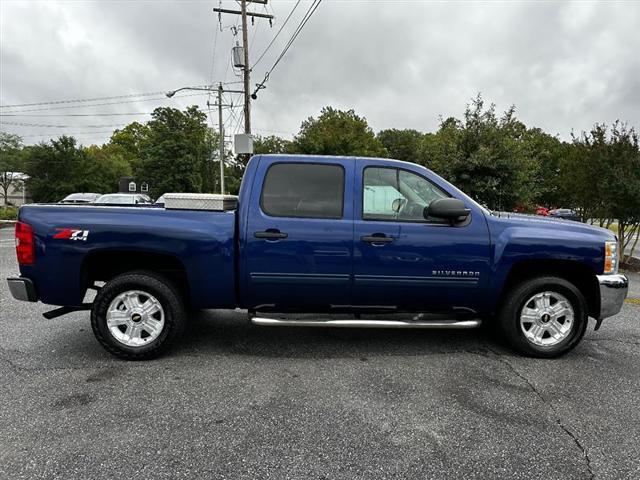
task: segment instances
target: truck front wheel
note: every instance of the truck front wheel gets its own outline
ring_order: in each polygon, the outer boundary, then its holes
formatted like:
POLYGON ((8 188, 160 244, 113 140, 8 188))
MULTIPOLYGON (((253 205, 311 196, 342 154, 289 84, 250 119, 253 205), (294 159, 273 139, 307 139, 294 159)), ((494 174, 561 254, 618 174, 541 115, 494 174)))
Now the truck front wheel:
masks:
POLYGON ((542 358, 553 358, 564 354, 573 349, 584 336, 588 322, 587 307, 584 297, 578 288, 561 277, 545 276, 527 280, 519 284, 508 293, 499 315, 499 324, 504 335, 512 347, 524 354, 542 358))
POLYGON ((107 282, 99 291, 93 303, 91 314, 92 328, 97 339, 107 351, 118 357, 129 360, 141 360, 153 358, 164 352, 182 334, 185 324, 185 308, 179 295, 171 283, 162 277, 150 272, 141 271, 122 274, 107 282))

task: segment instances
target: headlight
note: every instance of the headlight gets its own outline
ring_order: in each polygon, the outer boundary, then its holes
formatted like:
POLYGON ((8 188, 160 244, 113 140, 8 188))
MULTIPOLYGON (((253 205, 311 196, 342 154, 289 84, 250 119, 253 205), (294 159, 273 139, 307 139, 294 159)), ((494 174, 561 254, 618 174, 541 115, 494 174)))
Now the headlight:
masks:
POLYGON ((605 242, 605 250, 604 273, 607 274, 614 274, 618 272, 618 266, 619 262, 618 253, 618 243, 615 241, 611 241, 609 242, 605 242))

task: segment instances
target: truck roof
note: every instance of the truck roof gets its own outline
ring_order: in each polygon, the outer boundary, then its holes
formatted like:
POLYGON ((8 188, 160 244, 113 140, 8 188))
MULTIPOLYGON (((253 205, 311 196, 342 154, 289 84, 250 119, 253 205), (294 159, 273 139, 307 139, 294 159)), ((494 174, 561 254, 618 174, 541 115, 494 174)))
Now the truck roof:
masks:
POLYGON ((400 165, 410 166, 411 165, 420 165, 416 163, 388 158, 357 156, 346 156, 324 155, 298 154, 258 154, 257 156, 273 159, 294 159, 309 162, 316 162, 320 160, 325 160, 336 159, 348 161, 363 160, 372 161, 377 161, 384 164, 401 166, 400 165))

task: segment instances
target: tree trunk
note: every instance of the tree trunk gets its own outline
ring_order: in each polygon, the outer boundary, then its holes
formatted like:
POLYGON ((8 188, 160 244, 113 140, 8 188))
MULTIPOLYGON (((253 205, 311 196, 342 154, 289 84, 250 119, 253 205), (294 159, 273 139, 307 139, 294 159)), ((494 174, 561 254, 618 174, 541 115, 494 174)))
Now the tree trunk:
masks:
POLYGON ((626 224, 622 221, 619 220, 618 225, 618 240, 619 258, 622 263, 626 262, 625 261, 625 253, 624 255, 625 246, 626 224))
POLYGON ((3 197, 3 205, 8 205, 8 199, 7 201, 8 195, 8 185, 2 184, 0 187, 2 188, 3 192, 2 199, 3 197))
POLYGON ((640 234, 637 234, 629 252, 629 254, 626 260, 628 262, 629 262, 631 258, 632 258, 638 243, 638 241, 640 238, 640 234))
POLYGON ((625 233, 625 237, 624 245, 620 248, 622 248, 620 257, 623 261, 623 263, 628 263, 633 255, 633 254, 638 243, 638 236, 640 233, 640 223, 636 223, 631 226, 625 233), (625 255, 625 248, 630 245, 631 245, 629 252, 629 254, 625 255))

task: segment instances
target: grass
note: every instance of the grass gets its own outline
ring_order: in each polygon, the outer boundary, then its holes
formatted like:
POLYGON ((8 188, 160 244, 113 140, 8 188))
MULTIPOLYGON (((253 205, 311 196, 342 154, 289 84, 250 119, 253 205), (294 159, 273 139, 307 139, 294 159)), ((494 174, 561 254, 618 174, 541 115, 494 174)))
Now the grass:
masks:
POLYGON ((17 218, 18 212, 18 208, 16 207, 4 206, 0 208, 0 220, 16 220, 17 218))

